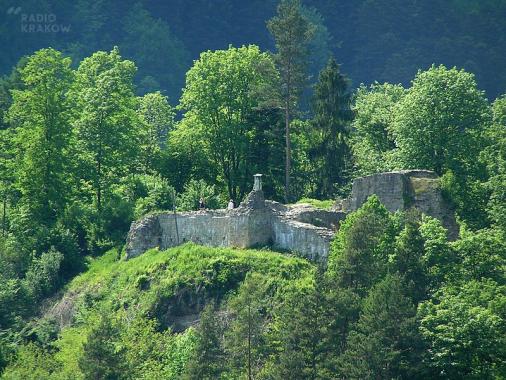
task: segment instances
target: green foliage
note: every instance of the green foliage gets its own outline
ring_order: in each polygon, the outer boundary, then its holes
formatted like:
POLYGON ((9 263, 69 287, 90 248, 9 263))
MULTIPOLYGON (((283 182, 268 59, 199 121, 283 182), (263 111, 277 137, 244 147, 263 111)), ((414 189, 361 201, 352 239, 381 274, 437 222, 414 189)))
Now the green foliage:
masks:
POLYGON ((382 378, 409 378, 413 376, 422 377, 417 366, 416 348, 418 339, 415 319, 416 309, 411 300, 406 294, 402 278, 396 275, 388 275, 373 287, 364 301, 360 317, 355 327, 348 337, 346 350, 340 359, 340 372, 343 376, 351 378, 369 379, 382 378))
POLYGON ((138 191, 143 195, 136 200, 134 217, 137 219, 146 214, 151 212, 158 211, 168 210, 172 209, 174 204, 175 190, 172 186, 170 186, 167 180, 159 176, 153 176, 146 175, 137 178, 140 179, 138 191))
POLYGON ((486 124, 490 120, 487 102, 483 92, 478 90, 474 76, 462 70, 448 69, 443 66, 432 66, 428 71, 419 71, 406 95, 400 100, 395 112, 394 133, 396 144, 399 149, 399 160, 405 168, 418 168, 434 170, 438 175, 450 170, 460 174, 475 174, 476 166, 475 158, 483 147, 482 135, 486 124))
POLYGON ((490 220, 499 228, 506 232, 506 220, 504 217, 506 211, 504 207, 506 199, 506 96, 502 96, 494 101, 492 105, 493 122, 487 133, 489 141, 489 144, 482 154, 482 160, 486 165, 490 177, 486 185, 490 195, 486 209, 490 220))
MULTIPOLYGON (((300 96, 307 82, 307 69, 309 62, 309 47, 314 38, 315 26, 303 13, 303 9, 299 0, 282 0, 277 7, 277 14, 267 22, 267 28, 274 38, 277 51, 273 58, 280 75, 280 88, 278 101, 284 110, 285 128, 285 146, 286 150, 285 161, 285 202, 288 203, 291 197, 290 181, 291 171, 291 145, 290 130, 291 118, 296 111, 300 96)), ((276 92, 273 97, 278 98, 276 92)))
POLYGON ((369 88, 363 85, 356 92, 354 105, 355 117, 352 125, 354 130, 352 138, 352 146, 355 163, 357 167, 358 174, 363 175, 389 170, 396 167, 392 160, 392 152, 396 147, 393 133, 394 113, 394 109, 397 103, 405 96, 406 90, 399 85, 373 83, 369 88))
POLYGON ((168 99, 159 92, 149 93, 139 99, 139 106, 138 113, 143 123, 143 127, 141 133, 141 163, 147 172, 157 169, 160 165, 162 150, 165 146, 168 132, 174 128, 174 120, 175 112, 168 102, 168 99))
POLYGON ((504 332, 505 322, 506 288, 490 280, 479 281, 473 280, 458 287, 448 286, 442 288, 435 298, 422 304, 419 310, 421 321, 421 326, 420 330, 424 337, 430 344, 431 365, 445 378, 452 379, 472 379, 499 378, 503 376, 505 369, 506 345, 504 332))
POLYGON ((25 282, 30 296, 35 300, 41 299, 45 296, 52 294, 55 289, 57 289, 61 279, 59 275, 60 266, 63 259, 63 254, 53 249, 44 253, 40 257, 33 260, 25 276, 25 282))
MULTIPOLYGON (((351 126, 349 82, 335 61, 329 61, 314 89, 314 116, 297 115, 298 102, 305 88, 308 73, 325 62, 311 62, 310 56, 328 57, 330 30, 315 8, 306 8, 297 0, 281 0, 277 15, 267 23, 278 52, 272 56, 252 46, 204 52, 190 69, 179 109, 185 112, 178 124, 164 91, 152 92, 170 85, 176 93, 188 56, 184 46, 162 20, 151 16, 162 4, 151 4, 149 13, 141 3, 123 9, 111 2, 79 1, 75 6, 80 18, 71 20, 84 37, 64 50, 80 60, 99 46, 110 46, 116 32, 126 54, 140 62, 138 94, 134 95, 135 64, 121 57, 117 48, 108 53, 100 51, 82 60, 74 72, 70 60, 54 49, 43 49, 20 61, 10 77, 0 78, 0 283, 0 368, 7 379, 164 378, 281 378, 308 379, 353 378, 502 378, 505 371, 505 302, 506 97, 497 98, 490 107, 471 73, 441 66, 418 72, 410 88, 378 83, 358 89, 355 99, 355 118, 351 126), (332 244, 327 272, 297 258, 267 252, 204 248, 189 244, 163 252, 152 250, 130 261, 118 260, 120 249, 113 249, 101 257, 85 259, 123 243, 133 218, 166 209, 195 210, 201 197, 209 208, 221 207, 231 197, 238 203, 251 187, 252 173, 265 173, 265 197, 278 200, 285 189, 286 198, 331 197, 345 193, 351 165, 361 175, 389 169, 428 168, 440 173, 443 193, 453 203, 462 222, 460 239, 450 243, 439 220, 406 212, 390 215, 375 196, 344 221, 332 244), (85 265, 87 270, 66 284, 85 265), (349 156, 350 133, 354 162, 349 156)), ((382 16, 394 17, 405 29, 409 16, 418 21, 428 9, 420 2, 361 1, 353 16, 362 37, 376 33, 391 60, 382 76, 421 52, 412 46, 392 55, 387 51, 397 44, 395 31, 382 27, 382 16)), ((208 18, 218 9, 246 23, 229 0, 220 5, 204 1, 199 7, 208 18)), ((491 5, 453 2, 456 18, 489 12, 491 5)), ((351 6, 320 4, 323 9, 350 12, 351 6)), ((193 26, 196 19, 175 11, 175 18, 193 26)), ((327 209, 334 201, 300 200, 327 209)), ((362 67, 381 67, 381 54, 369 52, 376 62, 362 67)), ((367 42, 353 47, 359 56, 369 49, 367 42)), ((45 13, 61 7, 41 0, 45 13)), ((427 44, 437 50, 447 49, 447 41, 427 44)), ((436 13, 449 9, 436 1, 436 13)), ((23 48, 31 49, 29 34, 23 48)), ((466 22, 464 30, 477 30, 466 22)))
POLYGON ((116 47, 110 53, 98 52, 82 61, 76 73, 76 79, 73 85, 71 98, 75 106, 74 121, 77 155, 81 186, 83 190, 92 189, 97 211, 100 211, 104 203, 104 192, 106 197, 110 195, 111 185, 117 182, 120 177, 132 172, 131 166, 134 162, 137 146, 138 132, 136 128, 138 124, 138 118, 135 113, 135 101, 132 82, 136 69, 132 61, 122 60, 116 47))
POLYGON ((265 302, 269 298, 265 296, 269 286, 268 279, 258 274, 252 273, 247 275, 244 281, 241 285, 236 296, 231 299, 228 304, 228 309, 231 314, 233 319, 225 337, 224 344, 231 374, 236 378, 244 378, 251 379, 255 378, 260 371, 264 360, 265 342, 265 324, 264 319, 267 312, 267 306, 265 302))
POLYGON ((329 259, 329 273, 339 287, 348 288, 361 295, 365 295, 368 289, 386 273, 389 254, 393 251, 394 241, 396 233, 396 227, 392 217, 384 206, 379 201, 378 197, 374 195, 369 198, 360 209, 353 213, 349 214, 341 226, 333 242, 329 259))
POLYGON ((276 80, 276 73, 270 56, 266 53, 262 53, 257 46, 252 45, 239 48, 230 47, 226 50, 204 52, 187 73, 186 84, 180 102, 180 107, 186 111, 183 121, 174 132, 177 135, 184 134, 185 138, 179 140, 181 144, 190 144, 196 142, 219 170, 220 175, 226 186, 229 197, 237 200, 241 199, 247 190, 246 184, 253 173, 249 172, 247 163, 248 149, 251 139, 252 126, 250 122, 252 111, 262 105, 262 89, 276 80))
POLYGON ((440 287, 443 283, 452 279, 454 275, 455 266, 458 262, 458 258, 448 241, 446 229, 441 224, 439 220, 423 215, 421 224, 419 228, 420 233, 424 241, 424 251, 422 259, 424 269, 428 275, 430 282, 429 288, 433 291, 440 287))
POLYGON ((17 354, 17 359, 13 365, 7 368, 5 372, 2 375, 2 379, 9 380, 34 379, 47 380, 52 379, 54 374, 58 368, 58 364, 47 351, 33 343, 30 343, 20 348, 17 354))
MULTIPOLYGON (((64 298, 65 302, 70 302, 75 309, 72 327, 65 327, 52 344, 53 349, 45 352, 52 366, 55 378, 98 378, 117 375, 121 378, 180 378, 186 371, 188 363, 194 363, 202 349, 202 334, 218 334, 210 337, 214 341, 222 339, 222 334, 208 329, 189 329, 178 335, 163 327, 155 313, 159 305, 175 308, 182 290, 204 297, 205 302, 220 301, 230 296, 230 311, 235 317, 235 331, 241 336, 247 331, 240 322, 267 312, 273 289, 282 289, 292 283, 306 278, 312 270, 312 266, 304 260, 284 256, 273 252, 207 248, 188 244, 163 252, 152 250, 139 257, 126 261, 117 261, 117 252, 112 250, 101 257, 91 261, 86 272, 76 277, 70 284, 64 298), (248 272, 255 280, 259 278, 267 281, 268 287, 254 283, 241 285, 248 272), (141 277, 144 284, 140 289, 136 280, 141 277), (245 305, 251 305, 251 314, 246 313, 245 305), (233 291, 239 289, 237 295, 233 295, 233 291), (258 309, 258 302, 262 303, 262 308, 258 309)), ((204 313, 201 326, 217 323, 217 316, 204 313)), ((244 349, 244 342, 237 338, 234 342, 244 349)), ((16 361, 7 371, 18 371, 16 361)), ((244 368, 242 362, 234 371, 244 368)), ((206 366, 205 362, 199 361, 199 365, 206 366)), ((254 319, 263 326, 265 322, 254 319)))
POLYGON ((415 220, 408 219, 403 230, 399 234, 396 238, 394 254, 390 258, 394 271, 400 274, 404 279, 404 284, 409 291, 405 293, 410 295, 415 304, 427 298, 429 280, 425 265, 425 239, 421 232, 419 223, 415 220))
POLYGON ((191 62, 189 54, 183 43, 173 32, 167 23, 160 18, 148 12, 141 3, 136 3, 128 7, 129 11, 121 23, 121 34, 122 40, 120 46, 127 56, 132 58, 139 66, 138 92, 142 94, 162 89, 177 97, 184 82, 184 74, 191 62))
POLYGON ((215 186, 209 185, 203 180, 195 181, 197 180, 190 180, 185 186, 184 191, 180 194, 178 194, 177 201, 177 210, 190 211, 197 210, 199 206, 199 201, 202 197, 205 203, 205 207, 211 209, 223 208, 225 203, 220 198, 216 191, 215 186))
POLYGON ((326 200, 322 200, 309 198, 303 198, 298 201, 297 200, 297 204, 308 204, 316 208, 327 210, 330 210, 335 203, 335 201, 331 199, 326 200))
POLYGON ((340 68, 334 59, 330 59, 325 68, 320 72, 319 79, 314 88, 313 105, 314 117, 312 121, 313 130, 310 136, 311 140, 308 154, 314 166, 315 175, 317 179, 315 193, 315 197, 330 197, 335 195, 339 187, 346 183, 350 166, 350 153, 349 142, 350 124, 353 114, 350 108, 351 96, 349 79, 340 72, 340 68))
POLYGON ((55 49, 42 49, 31 56, 20 72, 25 89, 12 91, 13 101, 7 116, 11 125, 17 128, 12 141, 15 145, 15 175, 17 186, 32 216, 39 223, 50 224, 55 221, 58 213, 62 211, 69 193, 68 179, 70 136, 71 132, 69 120, 70 105, 67 94, 74 74, 70 67, 71 61, 55 49))
POLYGON ((492 229, 488 230, 481 230, 475 233, 467 231, 462 231, 462 238, 452 244, 454 249, 457 253, 460 262, 458 280, 464 282, 473 280, 482 281, 486 279, 491 279, 500 285, 506 285, 506 239, 502 231, 492 229))
POLYGON ((223 327, 218 315, 215 304, 211 303, 205 307, 200 316, 200 322, 195 334, 196 343, 193 355, 188 363, 185 376, 189 379, 194 379, 211 380, 219 378, 223 371, 226 357, 222 345, 222 341, 223 327))
POLYGON ((118 345, 119 337, 119 331, 117 327, 113 325, 107 316, 103 315, 98 325, 89 334, 83 348, 83 355, 79 361, 79 366, 86 380, 97 379, 105 379, 109 380, 122 378, 126 377, 126 367, 124 350, 118 345))
POLYGON ((267 26, 275 41, 277 52, 275 56, 275 61, 281 76, 282 84, 282 97, 284 106, 295 110, 292 105, 296 105, 299 96, 302 91, 307 79, 307 72, 309 45, 313 39, 315 31, 315 26, 304 14, 299 0, 282 0, 277 7, 277 15, 267 22, 267 26))
POLYGON ((308 284, 304 283, 296 283, 289 287, 283 296, 283 301, 276 311, 276 319, 271 333, 269 343, 277 349, 277 355, 272 355, 275 359, 271 366, 266 366, 274 378, 311 379, 321 378, 325 356, 328 340, 326 335, 329 331, 325 328, 329 312, 326 295, 323 273, 319 271, 315 274, 314 282, 308 284))

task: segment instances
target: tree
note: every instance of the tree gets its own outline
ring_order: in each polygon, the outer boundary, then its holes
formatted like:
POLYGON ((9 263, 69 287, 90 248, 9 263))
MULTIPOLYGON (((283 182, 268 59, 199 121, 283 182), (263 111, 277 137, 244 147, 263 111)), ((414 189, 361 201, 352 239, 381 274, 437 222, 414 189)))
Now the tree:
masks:
POLYGON ((285 200, 287 204, 290 199, 291 146, 290 129, 291 118, 297 107, 298 101, 307 79, 307 68, 309 60, 309 44, 313 38, 314 30, 313 26, 303 14, 301 5, 299 0, 281 0, 277 10, 277 15, 267 22, 267 26, 275 41, 277 52, 274 57, 281 77, 281 99, 285 115, 285 141, 286 145, 285 166, 285 200))
POLYGON ((394 109, 396 105, 404 96, 406 91, 402 86, 397 85, 373 83, 369 88, 363 85, 358 90, 355 96, 354 109, 355 116, 352 126, 353 131, 352 140, 352 147, 354 159, 360 176, 393 169, 395 165, 392 161, 392 153, 396 147, 393 133, 394 109))
POLYGON ((146 10, 142 4, 134 3, 127 7, 128 11, 121 24, 123 30, 118 34, 123 37, 119 47, 126 57, 135 61, 139 68, 138 76, 139 80, 138 92, 142 95, 148 92, 160 90, 174 98, 180 96, 180 90, 184 83, 184 74, 191 63, 190 55, 181 40, 175 36, 168 24, 159 15, 155 17, 146 10))
POLYGON ((406 95, 400 100, 395 112, 394 133, 396 144, 399 149, 399 158, 404 168, 417 168, 433 170, 440 175, 451 169, 456 174, 476 175, 477 162, 475 158, 483 147, 483 138, 484 128, 490 120, 490 115, 487 101, 482 91, 478 90, 474 75, 455 68, 449 69, 441 65, 437 67, 433 65, 428 71, 419 71, 406 95))
POLYGON ((318 271, 315 275, 315 281, 310 284, 295 284, 287 290, 276 317, 276 325, 273 329, 275 333, 273 339, 279 343, 279 357, 274 365, 273 376, 277 378, 304 379, 315 379, 320 378, 324 358, 325 326, 326 309, 327 307, 325 295, 323 271, 318 271))
POLYGON ((83 349, 84 351, 82 356, 79 360, 79 367, 83 374, 85 380, 93 380, 97 379, 110 380, 121 379, 126 377, 126 361, 124 351, 118 346, 119 338, 119 331, 107 316, 103 315, 98 324, 89 334, 83 349))
POLYGON ((200 323, 196 332, 196 344, 193 355, 187 366, 186 374, 189 379, 201 380, 213 380, 219 378, 224 369, 225 356, 222 345, 223 326, 222 326, 214 303, 209 303, 202 312, 200 318, 200 323))
POLYGON ((70 103, 68 97, 68 91, 73 79, 73 73, 70 60, 54 49, 42 49, 30 57, 24 67, 20 69, 21 76, 25 89, 12 91, 13 102, 8 112, 8 119, 15 132, 14 140, 16 165, 15 170, 16 186, 22 194, 24 202, 32 215, 39 222, 50 226, 62 212, 69 194, 68 168, 71 131, 69 120, 70 103))
POLYGON ((350 108, 351 94, 349 88, 350 84, 348 78, 340 73, 340 68, 334 59, 330 59, 327 65, 320 73, 318 82, 314 87, 313 108, 314 116, 312 123, 314 130, 311 142, 313 146, 308 155, 314 162, 317 173, 315 177, 319 179, 315 193, 316 197, 330 198, 336 195, 337 187, 344 184, 346 180, 347 170, 350 164, 348 140, 349 131, 349 124, 353 115, 350 108))
POLYGON ((89 186, 94 190, 94 199, 97 211, 101 211, 104 201, 104 193, 109 194, 111 184, 115 182, 121 177, 132 171, 131 165, 134 161, 134 157, 138 135, 135 125, 139 125, 135 111, 135 99, 133 91, 133 79, 136 69, 132 61, 122 60, 116 46, 110 53, 98 52, 82 61, 76 73, 76 80, 72 90, 72 97, 75 107, 73 123, 76 129, 76 138, 81 186, 85 188, 89 186))
POLYGON ((175 112, 168 102, 168 99, 159 92, 149 93, 140 98, 138 112, 142 123, 141 140, 141 155, 142 157, 141 164, 144 168, 144 171, 149 172, 155 170, 160 163, 161 150, 166 146, 166 142, 169 131, 174 128, 174 120, 175 112))
POLYGON ((479 281, 473 280, 460 284, 448 285, 441 289, 433 299, 422 304, 419 309, 419 317, 421 321, 420 331, 425 339, 429 344, 430 363, 444 378, 453 379, 491 379, 503 377, 506 370, 506 344, 504 330, 505 323, 506 287, 500 286, 492 280, 479 281))
POLYGON ((396 238, 394 253, 390 258, 392 269, 404 278, 404 282, 412 301, 415 305, 419 302, 427 298, 428 294, 429 284, 428 272, 423 259, 425 251, 424 246, 425 241, 420 231, 420 223, 418 215, 408 215, 404 228, 396 238))
POLYGON ((487 133, 489 144, 482 154, 482 159, 486 164, 489 177, 487 184, 490 193, 490 197, 486 208, 488 216, 494 225, 506 232, 506 207, 505 209, 506 201, 506 96, 504 95, 495 100, 492 105, 493 122, 487 133))
POLYGON ((191 144, 192 140, 198 142, 200 149, 204 149, 214 165, 219 168, 219 174, 224 181, 230 198, 241 199, 247 190, 246 183, 253 173, 249 172, 247 159, 250 146, 250 137, 253 126, 249 123, 252 112, 257 108, 262 107, 265 100, 261 93, 278 78, 272 61, 267 53, 262 53, 257 46, 251 46, 204 52, 187 73, 187 79, 181 100, 181 108, 187 111, 174 134, 185 136, 185 144, 191 144))
POLYGON ((423 378, 417 350, 422 345, 417 332, 416 317, 416 309, 411 300, 405 294, 404 284, 401 277, 397 275, 388 275, 372 288, 364 302, 360 318, 355 327, 348 337, 346 350, 340 359, 340 373, 344 378, 359 379, 385 379, 418 377, 423 378))
POLYGON ((264 344, 264 323, 265 309, 264 300, 267 284, 264 278, 260 274, 249 273, 240 288, 237 296, 232 299, 229 304, 229 309, 233 316, 233 320, 225 335, 225 348, 229 361, 229 367, 232 373, 239 377, 245 377, 249 380, 254 379, 261 367, 262 359, 262 352, 264 344))
POLYGON ((349 214, 341 226, 332 244, 328 267, 328 275, 338 287, 349 289, 363 297, 374 284, 386 274, 387 270, 388 256, 392 253, 396 234, 396 229, 393 219, 386 208, 381 204, 377 196, 373 195, 366 201, 362 207, 353 213, 349 214))

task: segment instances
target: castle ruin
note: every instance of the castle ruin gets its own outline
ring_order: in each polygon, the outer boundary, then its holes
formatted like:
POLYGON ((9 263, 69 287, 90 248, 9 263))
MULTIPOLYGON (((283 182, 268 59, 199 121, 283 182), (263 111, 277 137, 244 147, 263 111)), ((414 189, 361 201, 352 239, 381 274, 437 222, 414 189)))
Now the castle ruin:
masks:
POLYGON ((264 199, 260 175, 256 175, 253 190, 237 208, 230 210, 204 210, 189 212, 164 212, 146 216, 132 223, 127 239, 126 248, 126 259, 139 255, 151 248, 167 249, 190 241, 203 245, 218 247, 230 247, 245 248, 269 246, 276 250, 289 251, 315 262, 326 262, 330 247, 330 243, 341 222, 347 214, 359 208, 372 194, 376 194, 389 211, 405 210, 415 208, 428 215, 440 219, 449 232, 449 238, 456 238, 458 230, 453 211, 442 196, 439 179, 435 173, 423 170, 410 170, 376 174, 356 179, 353 183, 351 197, 337 204, 329 211, 315 208, 306 204, 287 205, 264 199))

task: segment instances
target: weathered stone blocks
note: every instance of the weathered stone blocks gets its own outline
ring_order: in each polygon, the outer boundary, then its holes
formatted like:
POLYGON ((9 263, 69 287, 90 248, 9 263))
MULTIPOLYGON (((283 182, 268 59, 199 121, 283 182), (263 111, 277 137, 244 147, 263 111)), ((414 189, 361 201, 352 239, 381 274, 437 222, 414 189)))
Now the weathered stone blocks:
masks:
POLYGON ((442 195, 438 176, 433 172, 422 170, 410 170, 376 174, 356 179, 353 184, 351 196, 340 205, 340 211, 329 211, 316 209, 309 205, 298 205, 288 206, 275 202, 265 200, 261 187, 261 177, 257 175, 254 189, 246 198, 239 207, 233 210, 209 210, 180 213, 168 212, 147 216, 133 223, 127 238, 126 251, 126 259, 137 256, 149 249, 156 247, 164 249, 191 241, 199 244, 217 247, 236 247, 241 248, 271 246, 277 249, 291 251, 313 261, 326 262, 331 240, 347 213, 357 210, 371 195, 376 194, 389 211, 405 210, 415 208, 428 215, 440 219, 449 232, 449 238, 457 238, 458 230, 453 211, 442 195))

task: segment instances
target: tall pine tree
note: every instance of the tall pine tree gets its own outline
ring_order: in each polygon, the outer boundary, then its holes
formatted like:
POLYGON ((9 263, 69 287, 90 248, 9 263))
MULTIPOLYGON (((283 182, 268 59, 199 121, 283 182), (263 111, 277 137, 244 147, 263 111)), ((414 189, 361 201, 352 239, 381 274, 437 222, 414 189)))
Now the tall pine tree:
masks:
POLYGON ((309 61, 309 45, 314 35, 314 25, 303 15, 302 8, 299 0, 282 0, 277 9, 277 15, 267 22, 267 27, 274 38, 277 51, 275 55, 275 62, 280 73, 281 81, 281 101, 285 118, 285 188, 285 200, 287 204, 290 199, 291 146, 290 125, 292 117, 297 108, 300 96, 307 80, 307 69, 309 61))

